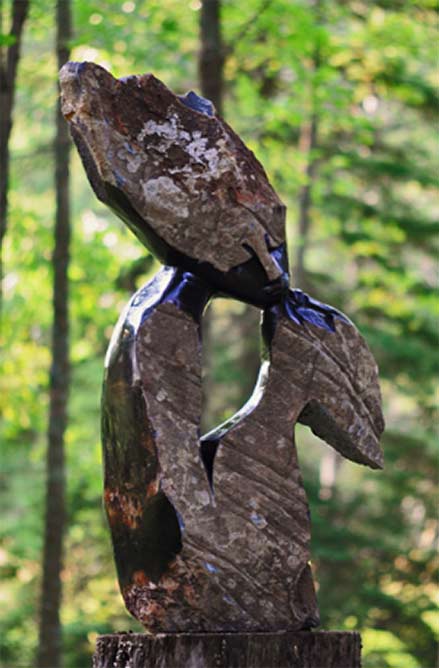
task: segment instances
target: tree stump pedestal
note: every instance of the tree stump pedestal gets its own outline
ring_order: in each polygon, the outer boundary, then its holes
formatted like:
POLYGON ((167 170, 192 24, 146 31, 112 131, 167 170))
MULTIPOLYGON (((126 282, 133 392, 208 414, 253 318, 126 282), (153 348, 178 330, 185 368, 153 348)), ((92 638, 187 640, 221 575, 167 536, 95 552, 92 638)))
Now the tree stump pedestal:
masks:
POLYGON ((358 632, 322 632, 274 633, 248 633, 160 634, 156 636, 131 633, 121 633, 98 636, 93 661, 93 668, 361 668, 361 638, 358 632))

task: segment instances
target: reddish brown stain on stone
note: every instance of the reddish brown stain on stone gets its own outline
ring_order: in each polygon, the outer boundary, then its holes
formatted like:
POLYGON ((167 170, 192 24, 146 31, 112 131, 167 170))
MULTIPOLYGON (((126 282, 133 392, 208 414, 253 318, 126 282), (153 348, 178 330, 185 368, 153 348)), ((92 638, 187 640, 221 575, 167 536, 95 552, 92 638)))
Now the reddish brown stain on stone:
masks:
POLYGON ((149 585, 151 580, 147 577, 145 572, 141 570, 137 571, 135 571, 132 576, 132 580, 134 584, 141 586, 149 585))
POLYGON ((183 590, 184 594, 184 598, 186 599, 190 606, 196 607, 197 606, 199 602, 199 598, 196 593, 194 587, 191 585, 184 585, 183 590))
POLYGON ((153 437, 152 437, 151 433, 147 432, 142 442, 143 445, 148 452, 155 457, 156 455, 156 450, 153 437))
POLYGON ((180 586, 180 582, 172 578, 167 576, 163 576, 160 580, 159 585, 164 587, 165 588, 167 592, 171 593, 177 590, 180 586))
POLYGON ((117 490, 106 489, 104 493, 104 501, 109 521, 111 525, 121 523, 127 526, 131 529, 135 529, 140 526, 143 510, 142 504, 136 496, 123 493, 117 490))
POLYGON ((160 485, 160 480, 156 479, 152 481, 147 485, 146 497, 149 498, 156 495, 158 493, 160 485))
POLYGON ((124 135, 128 134, 127 129, 124 123, 123 123, 118 115, 114 115, 114 121, 117 129, 120 133, 124 135))

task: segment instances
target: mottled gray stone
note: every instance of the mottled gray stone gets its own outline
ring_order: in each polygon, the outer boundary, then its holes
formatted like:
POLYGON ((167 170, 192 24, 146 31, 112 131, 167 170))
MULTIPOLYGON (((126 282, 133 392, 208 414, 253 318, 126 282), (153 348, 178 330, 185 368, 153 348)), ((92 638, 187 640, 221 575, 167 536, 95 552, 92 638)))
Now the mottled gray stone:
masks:
POLYGON ((206 115, 188 107, 160 81, 151 74, 116 79, 103 68, 92 63, 67 63, 60 72, 63 113, 69 123, 95 191, 103 202, 110 203, 106 185, 115 187, 125 194, 136 211, 171 247, 199 261, 205 261, 224 272, 250 259, 253 252, 258 257, 270 280, 278 278, 281 272, 269 253, 267 245, 277 246, 285 240, 285 208, 270 185, 262 167, 253 154, 227 124, 219 117, 206 115))

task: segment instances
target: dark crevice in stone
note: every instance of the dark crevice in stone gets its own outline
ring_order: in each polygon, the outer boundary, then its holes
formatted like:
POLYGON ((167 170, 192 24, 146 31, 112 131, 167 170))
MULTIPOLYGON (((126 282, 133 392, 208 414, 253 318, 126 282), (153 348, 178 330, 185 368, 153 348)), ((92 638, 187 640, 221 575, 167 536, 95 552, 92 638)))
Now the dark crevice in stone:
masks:
POLYGON ((200 453, 201 457, 208 479, 210 487, 214 494, 213 472, 214 464, 214 460, 219 446, 219 442, 218 438, 213 440, 209 440, 201 441, 200 446, 200 453))

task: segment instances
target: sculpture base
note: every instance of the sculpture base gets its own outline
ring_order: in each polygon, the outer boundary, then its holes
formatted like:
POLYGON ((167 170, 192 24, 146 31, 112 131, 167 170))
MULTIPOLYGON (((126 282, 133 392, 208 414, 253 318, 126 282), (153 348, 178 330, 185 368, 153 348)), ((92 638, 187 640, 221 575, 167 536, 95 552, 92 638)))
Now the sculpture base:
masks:
POLYGON ((93 668, 155 668, 159 667, 174 668, 361 668, 361 638, 358 632, 321 632, 275 633, 246 633, 164 634, 156 636, 131 633, 120 633, 100 636, 97 640, 96 650, 93 657, 93 668))

